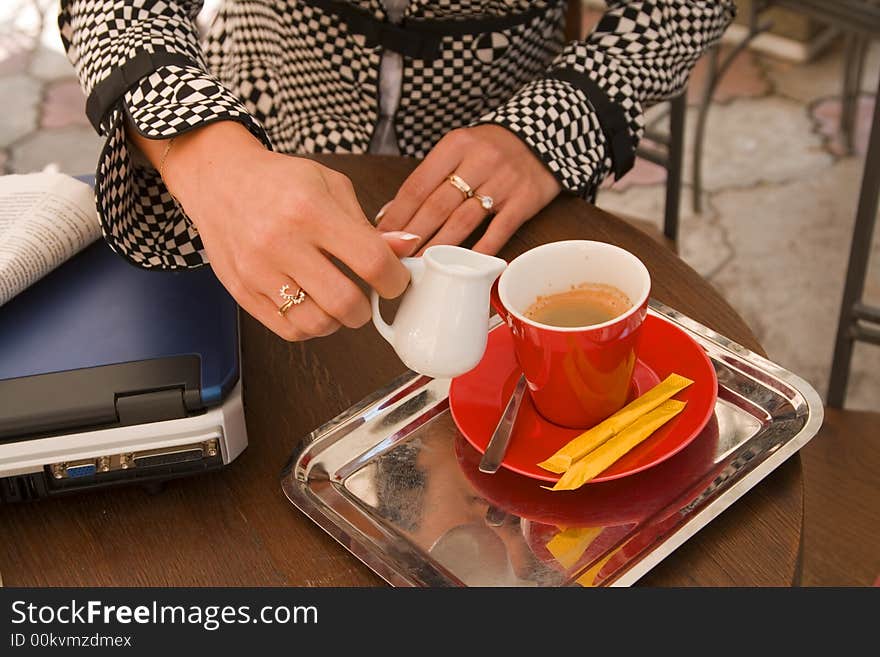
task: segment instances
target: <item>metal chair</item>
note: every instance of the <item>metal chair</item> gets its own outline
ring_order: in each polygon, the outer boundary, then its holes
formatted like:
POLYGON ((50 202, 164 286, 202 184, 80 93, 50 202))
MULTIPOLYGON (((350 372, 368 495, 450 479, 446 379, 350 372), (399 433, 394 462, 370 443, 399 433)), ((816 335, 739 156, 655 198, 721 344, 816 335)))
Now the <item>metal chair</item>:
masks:
MULTIPOLYGON (((710 101, 720 79, 735 57, 759 35, 770 27, 770 23, 760 21, 761 14, 772 6, 802 13, 841 29, 847 36, 843 77, 841 127, 848 150, 852 152, 856 110, 866 50, 870 40, 880 38, 880 0, 753 0, 747 36, 720 62, 717 48, 710 54, 710 69, 697 120, 695 139, 693 201, 695 210, 700 211, 702 184, 702 147, 710 101)), ((880 345, 880 308, 865 304, 863 298, 874 227, 877 215, 880 180, 880 85, 878 82, 878 94, 867 152, 840 313, 827 397, 828 406, 840 408, 844 404, 854 344, 858 340, 880 345)))
MULTIPOLYGON (((863 299, 873 235, 880 198, 880 81, 878 81, 878 92, 866 158, 850 252, 846 280, 844 288, 828 390, 827 401, 829 406, 840 408, 844 406, 854 345, 859 340, 880 346, 880 307, 867 305, 863 299)), ((880 32, 880 23, 876 29, 880 32)))

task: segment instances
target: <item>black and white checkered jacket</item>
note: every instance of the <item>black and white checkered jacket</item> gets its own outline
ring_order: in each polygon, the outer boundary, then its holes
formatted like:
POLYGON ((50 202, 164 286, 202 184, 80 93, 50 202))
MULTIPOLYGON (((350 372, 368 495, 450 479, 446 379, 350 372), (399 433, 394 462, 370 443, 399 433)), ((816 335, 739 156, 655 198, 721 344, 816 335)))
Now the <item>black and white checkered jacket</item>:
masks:
POLYGON ((97 131, 108 138, 95 170, 97 203, 105 236, 111 246, 135 264, 156 269, 196 266, 207 262, 198 233, 174 202, 155 170, 133 155, 125 139, 124 112, 143 136, 165 139, 215 120, 239 120, 268 146, 285 153, 366 152, 379 115, 379 67, 384 48, 403 54, 401 100, 393 121, 402 154, 422 158, 449 129, 481 123, 499 123, 514 132, 531 147, 569 192, 590 196, 610 171, 620 176, 631 166, 634 150, 643 130, 643 108, 680 92, 697 58, 720 37, 736 11, 733 0, 608 0, 605 15, 586 40, 564 43, 565 0, 411 0, 402 24, 387 21, 382 0, 227 0, 202 43, 194 22, 202 3, 198 0, 62 0, 59 24, 64 45, 87 94, 87 114, 97 131))

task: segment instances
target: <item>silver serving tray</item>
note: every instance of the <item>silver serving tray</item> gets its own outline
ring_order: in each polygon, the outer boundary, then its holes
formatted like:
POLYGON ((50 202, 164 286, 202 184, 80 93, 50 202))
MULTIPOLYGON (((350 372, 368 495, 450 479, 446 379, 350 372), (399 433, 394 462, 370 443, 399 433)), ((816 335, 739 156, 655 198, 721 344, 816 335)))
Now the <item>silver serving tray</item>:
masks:
POLYGON ((434 379, 409 372, 308 435, 294 453, 282 474, 282 488, 291 502, 388 583, 397 586, 624 586, 632 584, 807 443, 822 425, 823 407, 817 392, 803 379, 670 308, 652 300, 650 312, 683 328, 706 350, 717 372, 719 393, 714 416, 700 436, 675 456, 645 471, 618 480, 588 485, 573 493, 554 493, 541 489, 538 482, 503 469, 490 476, 477 471, 480 456, 456 430, 448 405, 449 379, 434 379))

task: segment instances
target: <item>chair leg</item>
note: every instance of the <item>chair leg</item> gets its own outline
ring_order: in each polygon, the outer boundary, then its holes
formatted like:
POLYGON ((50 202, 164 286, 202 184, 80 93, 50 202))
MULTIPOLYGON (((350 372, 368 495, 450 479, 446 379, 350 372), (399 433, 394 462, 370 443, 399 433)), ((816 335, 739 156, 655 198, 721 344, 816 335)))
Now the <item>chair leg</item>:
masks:
MULTIPOLYGON (((857 317, 853 312, 863 295, 873 235, 880 199, 880 94, 875 106, 871 133, 869 141, 851 246, 847 274, 840 311, 835 347, 829 383, 827 405, 842 409, 845 400, 854 343, 858 333, 857 317)), ((880 83, 878 83, 878 95, 880 92, 880 83)))
POLYGON ((670 101, 670 129, 668 145, 666 192, 665 196, 664 235, 673 242, 677 241, 679 225, 684 147, 685 126, 687 107, 687 97, 685 92, 670 101))
POLYGON ((851 155, 855 152, 854 139, 861 81, 868 45, 866 39, 852 35, 846 42, 841 106, 840 129, 844 139, 844 146, 847 155, 851 155))

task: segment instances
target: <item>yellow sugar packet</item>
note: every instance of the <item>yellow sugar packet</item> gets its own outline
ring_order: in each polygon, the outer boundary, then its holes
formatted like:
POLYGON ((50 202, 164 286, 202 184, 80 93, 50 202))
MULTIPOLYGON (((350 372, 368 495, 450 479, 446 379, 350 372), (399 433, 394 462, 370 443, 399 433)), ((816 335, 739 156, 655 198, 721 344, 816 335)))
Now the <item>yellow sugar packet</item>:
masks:
POLYGON ((686 402, 675 400, 668 400, 636 421, 619 433, 573 464, 554 485, 551 490, 575 490, 598 475, 650 436, 660 427, 678 414, 685 408, 686 402))
POLYGON ((597 578, 602 570, 610 560, 618 554, 618 552, 611 552, 579 576, 575 581, 579 585, 583 587, 592 587, 596 585, 597 578))
POLYGON ((541 468, 557 474, 565 472, 576 461, 582 458, 645 414, 653 410, 670 398, 693 383, 693 381, 683 376, 673 373, 666 377, 662 382, 592 428, 581 434, 568 443, 546 460, 537 464, 541 468))
POLYGON ((599 534, 603 531, 605 527, 586 527, 584 528, 569 528, 556 534, 545 544, 548 550, 564 568, 569 569, 574 566, 599 534))

